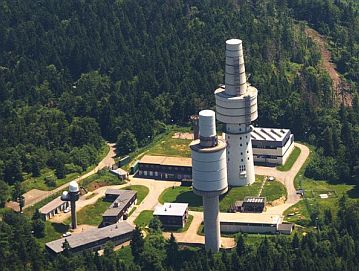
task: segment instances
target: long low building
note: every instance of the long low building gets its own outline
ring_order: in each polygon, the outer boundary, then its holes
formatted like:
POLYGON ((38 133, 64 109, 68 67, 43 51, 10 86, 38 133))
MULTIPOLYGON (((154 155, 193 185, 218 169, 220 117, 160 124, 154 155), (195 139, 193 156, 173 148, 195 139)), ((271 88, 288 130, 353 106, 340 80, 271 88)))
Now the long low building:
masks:
POLYGON ((60 196, 59 196, 45 205, 39 209, 39 211, 41 215, 44 220, 47 220, 51 218, 55 215, 61 212, 62 212, 70 206, 68 201, 62 201, 60 196))
POLYGON ((123 221, 116 224, 101 228, 92 229, 79 233, 71 235, 71 236, 46 243, 46 250, 51 254, 55 255, 64 252, 64 247, 63 247, 65 240, 68 242, 71 253, 77 253, 86 250, 97 251, 104 248, 107 242, 111 241, 115 245, 119 245, 127 241, 131 240, 134 227, 127 222, 123 221))
POLYGON ((260 213, 262 214, 254 213, 220 213, 220 224, 221 232, 226 233, 236 233, 240 232, 249 233, 268 233, 272 234, 277 233, 290 234, 293 228, 293 224, 289 224, 283 223, 283 216, 279 215, 268 214, 260 213))
MULTIPOLYGON (((256 165, 275 166, 284 164, 288 158, 294 147, 294 136, 289 129, 263 128, 255 127, 251 133, 254 164, 256 165)), ((147 178, 165 180, 175 180, 179 181, 192 179, 192 159, 184 157, 154 156, 152 155, 145 155, 136 165, 137 176, 143 178, 147 178)))
POLYGON ((178 157, 159 156, 145 155, 138 163, 138 170, 137 175, 138 177, 158 179, 167 180, 175 180, 192 179, 192 158, 178 157))
POLYGON ((119 221, 125 220, 129 210, 136 204, 137 200, 137 192, 132 190, 107 189, 105 193, 105 201, 113 201, 109 208, 103 213, 102 218, 103 218, 102 222, 102 226, 106 226, 117 223, 119 221))
POLYGON ((257 165, 265 165, 270 166, 283 165, 288 158, 294 147, 294 136, 289 129, 263 128, 255 127, 251 133, 252 146, 253 152, 254 163, 257 165))

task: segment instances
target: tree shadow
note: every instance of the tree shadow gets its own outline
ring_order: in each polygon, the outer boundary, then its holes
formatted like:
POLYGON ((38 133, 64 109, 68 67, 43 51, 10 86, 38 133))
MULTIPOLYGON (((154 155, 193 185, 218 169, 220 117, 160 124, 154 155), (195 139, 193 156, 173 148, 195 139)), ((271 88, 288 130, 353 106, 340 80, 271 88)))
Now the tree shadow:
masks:
POLYGON ((354 185, 356 186, 352 189, 346 192, 349 198, 359 198, 359 187, 358 185, 354 185))
POLYGON ((66 225, 62 223, 51 223, 53 228, 54 228, 56 232, 63 233, 67 233, 65 232, 69 231, 69 225, 66 225))

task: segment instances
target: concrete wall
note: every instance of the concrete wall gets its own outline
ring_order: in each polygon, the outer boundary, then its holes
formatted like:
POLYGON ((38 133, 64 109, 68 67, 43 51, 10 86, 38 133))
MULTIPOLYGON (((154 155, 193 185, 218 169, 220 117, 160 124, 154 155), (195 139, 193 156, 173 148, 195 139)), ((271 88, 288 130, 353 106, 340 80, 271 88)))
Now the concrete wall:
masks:
POLYGON ((245 224, 246 223, 226 222, 220 222, 220 224, 221 232, 230 233, 244 232, 249 233, 276 233, 277 231, 277 224, 257 224, 257 225, 249 223, 245 224))

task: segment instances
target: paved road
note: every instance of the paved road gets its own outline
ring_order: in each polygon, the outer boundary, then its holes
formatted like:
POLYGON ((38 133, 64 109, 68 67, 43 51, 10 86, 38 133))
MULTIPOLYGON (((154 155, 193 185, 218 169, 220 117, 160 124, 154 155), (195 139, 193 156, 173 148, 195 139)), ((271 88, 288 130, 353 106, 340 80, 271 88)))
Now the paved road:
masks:
POLYGON ((291 206, 295 204, 300 200, 300 196, 296 194, 296 190, 294 186, 294 181, 295 177, 308 157, 310 153, 309 148, 303 144, 295 143, 295 145, 301 149, 301 153, 292 167, 290 171, 280 171, 275 168, 267 167, 263 167, 259 166, 255 167, 255 171, 257 175, 273 176, 279 181, 284 184, 287 190, 287 199, 285 203, 277 206, 272 207, 268 207, 266 212, 274 214, 281 214, 287 209, 291 206))
MULTIPOLYGON (((296 194, 296 190, 294 186, 294 179, 297 174, 308 157, 310 152, 309 148, 304 145, 297 143, 294 144, 301 149, 301 153, 292 167, 291 170, 285 172, 277 170, 276 168, 266 167, 255 167, 255 171, 257 175, 273 176, 279 181, 283 183, 286 187, 288 195, 286 203, 273 207, 268 207, 265 214, 272 215, 282 215, 285 210, 295 204, 300 200, 300 197, 296 194)), ((174 233, 175 238, 179 242, 184 242, 197 243, 204 244, 204 236, 198 235, 197 232, 199 227, 203 220, 203 212, 192 212, 191 210, 190 214, 194 216, 193 220, 190 227, 186 232, 182 233, 174 233)), ((233 238, 229 238, 221 237, 221 243, 223 248, 230 248, 235 246, 235 242, 233 238)), ((231 214, 226 214, 234 217, 239 216, 252 215, 250 214, 235 213, 231 214)), ((164 233, 164 235, 167 239, 169 237, 170 233, 164 233)))
MULTIPOLYGON (((136 209, 127 220, 129 223, 134 224, 134 221, 143 210, 154 210, 155 206, 159 204, 158 199, 163 190, 167 188, 180 185, 180 182, 166 181, 162 181, 147 179, 135 178, 131 178, 131 180, 125 184, 108 186, 101 187, 87 194, 82 196, 77 202, 76 207, 77 212, 86 206, 95 204, 97 200, 105 196, 105 191, 109 188, 116 189, 120 189, 130 185, 141 185, 145 186, 149 188, 149 193, 145 198, 140 204, 136 206, 136 209)), ((62 222, 70 217, 70 213, 61 213, 55 216, 49 220, 55 222, 62 222)))
MULTIPOLYGON (((153 210, 158 203, 158 199, 163 190, 169 187, 181 185, 179 182, 164 181, 136 178, 131 178, 131 181, 122 185, 102 187, 94 191, 95 196, 88 199, 79 199, 77 206, 77 211, 88 205, 93 204, 100 198, 103 197, 107 188, 122 188, 129 185, 143 185, 149 188, 149 193, 133 214, 128 218, 128 222, 133 223, 133 222, 143 210, 153 210)), ((294 186, 294 178, 306 160, 309 155, 309 149, 304 145, 297 143, 294 144, 301 149, 301 153, 290 171, 285 172, 279 171, 275 168, 263 167, 256 167, 256 174, 260 175, 273 176, 279 181, 283 183, 287 188, 288 196, 287 200, 284 204, 273 207, 268 207, 266 213, 269 214, 277 214, 281 215, 286 209, 298 202, 300 198, 296 193, 294 186)), ((204 236, 198 235, 197 232, 199 227, 203 220, 203 213, 190 211, 189 213, 194 217, 189 229, 183 233, 174 233, 175 236, 178 242, 183 243, 189 242, 190 243, 204 244, 204 236)), ((233 247, 235 243, 234 239, 222 237, 222 247, 227 248, 233 247)), ((53 218, 52 221, 61 222, 70 216, 68 212, 67 214, 61 214, 53 218)), ((167 239, 171 233, 164 233, 164 235, 167 239)), ((243 215, 238 212, 238 216, 243 215)))
MULTIPOLYGON (((104 159, 100 161, 98 165, 92 170, 81 176, 73 180, 78 182, 79 181, 88 177, 94 174, 99 170, 106 167, 109 167, 115 163, 114 156, 115 158, 115 144, 109 143, 106 144, 110 147, 110 149, 108 153, 104 159)), ((32 190, 24 194, 25 200, 25 205, 24 209, 35 204, 56 193, 67 188, 69 184, 69 182, 68 182, 53 190, 49 191, 41 191, 40 195, 36 197, 33 196, 32 190)))

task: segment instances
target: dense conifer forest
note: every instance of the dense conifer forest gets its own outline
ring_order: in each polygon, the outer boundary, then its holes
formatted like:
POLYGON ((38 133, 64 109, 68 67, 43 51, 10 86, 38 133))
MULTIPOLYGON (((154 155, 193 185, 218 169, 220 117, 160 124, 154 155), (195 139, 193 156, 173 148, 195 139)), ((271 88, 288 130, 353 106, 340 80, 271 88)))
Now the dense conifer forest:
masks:
POLYGON ((144 240, 140 231, 136 228, 129 252, 125 257, 113 251, 110 243, 105 249, 103 256, 89 252, 75 255, 65 249, 64 254, 54 258, 41 250, 31 232, 31 225, 22 214, 7 213, 0 224, 0 270, 6 271, 41 270, 51 271, 56 270, 68 271, 73 270, 102 271, 114 271, 137 270, 154 271, 177 270, 187 271, 194 270, 202 271, 215 270, 256 270, 260 271, 273 270, 334 270, 358 270, 359 237, 359 203, 350 204, 343 197, 340 202, 340 210, 335 221, 329 213, 325 217, 325 223, 317 231, 308 233, 304 238, 295 235, 291 238, 284 236, 274 236, 265 238, 258 244, 249 244, 244 241, 244 236, 239 236, 236 248, 230 251, 223 251, 217 254, 206 253, 203 249, 180 249, 174 238, 167 240, 163 238, 158 228, 151 228, 148 236, 144 240))
MULTIPOLYGON (((259 116, 257 126, 290 128, 298 140, 313 144, 317 150, 305 173, 309 177, 337 182, 359 183, 359 42, 359 12, 357 1, 321 0, 160 0, 62 0, 16 1, 0 0, 0 190, 7 191, 0 198, 0 206, 10 197, 10 186, 22 181, 25 175, 39 176, 44 168, 55 169, 58 179, 72 171, 82 171, 95 162, 94 158, 103 145, 103 140, 115 141, 130 137, 132 146, 144 146, 171 124, 188 124, 190 115, 214 106, 213 90, 224 81, 224 40, 235 37, 242 39, 245 51, 246 70, 252 84, 259 89, 259 116), (328 38, 333 58, 353 99, 351 108, 337 104, 330 77, 320 64, 321 56, 317 46, 304 34, 307 26, 315 29, 328 38)), ((19 215, 7 214, 0 223, 0 270, 141 270, 287 270, 355 270, 358 265, 359 245, 358 236, 358 205, 348 209, 344 199, 336 221, 328 216, 328 227, 300 239, 274 238, 266 239, 258 246, 247 246, 240 241, 238 251, 212 255, 200 250, 196 252, 178 251, 175 243, 165 241, 157 234, 152 234, 145 243, 140 259, 132 264, 123 263, 109 248, 103 256, 86 254, 82 257, 67 255, 48 260, 48 255, 39 248, 31 234, 31 224, 19 215)))

